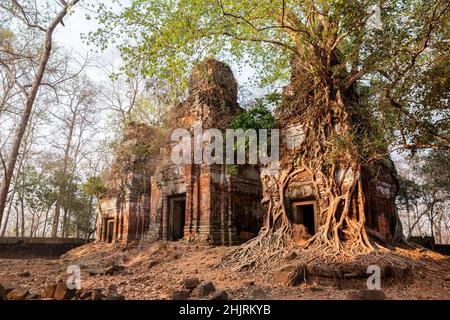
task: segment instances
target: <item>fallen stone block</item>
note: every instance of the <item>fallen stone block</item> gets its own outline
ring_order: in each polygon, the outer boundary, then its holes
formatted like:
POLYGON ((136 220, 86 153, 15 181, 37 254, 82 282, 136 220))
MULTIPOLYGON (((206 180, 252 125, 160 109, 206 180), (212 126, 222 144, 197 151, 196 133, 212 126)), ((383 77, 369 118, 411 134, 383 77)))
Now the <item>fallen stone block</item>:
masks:
POLYGON ((93 289, 92 292, 91 296, 91 300, 103 300, 105 299, 105 295, 102 293, 101 289, 93 289))
POLYGON ((56 286, 55 291, 53 297, 54 298, 57 300, 68 300, 72 299, 75 295, 76 294, 76 290, 67 288, 66 284, 63 282, 59 282, 56 286))
POLYGON ((173 301, 174 300, 186 300, 189 298, 190 294, 190 290, 186 289, 183 289, 179 290, 173 290, 171 296, 173 301))
POLYGON ((16 288, 16 286, 9 283, 2 283, 1 285, 3 286, 5 294, 6 297, 12 290, 16 288))
POLYGON ((54 285, 50 285, 45 288, 41 296, 44 299, 52 299, 56 288, 56 284, 52 284, 54 285))
POLYGON ((382 290, 360 290, 357 292, 352 292, 348 293, 345 297, 345 300, 385 300, 386 296, 382 290))
POLYGON ((152 260, 148 263, 148 267, 146 268, 150 269, 159 264, 160 264, 160 261, 158 260, 152 260))
POLYGON ((250 299, 256 300, 260 300, 267 299, 267 295, 264 291, 264 290, 260 288, 256 288, 254 289, 253 289, 250 295, 250 299))
POLYGON ((92 290, 78 290, 76 293, 76 297, 80 300, 91 300, 92 298, 92 290))
POLYGON ((199 279, 194 277, 195 278, 186 278, 184 281, 184 288, 192 290, 194 289, 201 283, 199 279))
POLYGON ((105 300, 126 300, 124 295, 118 294, 115 295, 107 296, 105 300))
POLYGON ((201 298, 204 297, 208 296, 211 292, 215 291, 215 288, 212 282, 208 281, 202 281, 192 292, 192 296, 199 297, 201 298))
POLYGON ((40 298, 39 294, 33 293, 31 293, 27 295, 25 299, 26 300, 36 300, 40 299, 40 298))
POLYGON ((218 290, 214 292, 209 296, 209 300, 228 300, 228 295, 226 291, 224 290, 218 290))
POLYGON ((19 287, 18 287, 14 289, 7 294, 7 299, 10 300, 24 300, 29 293, 27 289, 19 287))
POLYGON ((306 267, 303 265, 288 265, 284 266, 274 273, 274 281, 281 284, 293 286, 296 286, 305 281, 306 275, 306 267))
POLYGON ((104 274, 105 270, 106 269, 91 267, 86 270, 88 272, 89 276, 94 276, 104 274))

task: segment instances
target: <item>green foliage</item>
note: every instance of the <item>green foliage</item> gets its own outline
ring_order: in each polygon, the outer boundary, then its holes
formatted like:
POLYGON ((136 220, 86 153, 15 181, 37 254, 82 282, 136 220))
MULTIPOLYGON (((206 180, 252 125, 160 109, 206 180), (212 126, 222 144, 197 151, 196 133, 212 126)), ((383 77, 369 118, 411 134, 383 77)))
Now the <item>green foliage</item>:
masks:
MULTIPOLYGON (((186 76, 195 63, 212 56, 237 63, 239 67, 250 66, 258 71, 257 76, 264 85, 288 79, 290 58, 296 55, 305 75, 305 81, 299 85, 318 88, 326 83, 331 94, 360 79, 365 79, 359 84, 366 87, 370 116, 381 122, 379 136, 356 137, 358 141, 367 146, 373 138, 379 144, 399 142, 409 149, 436 147, 449 149, 448 106, 448 86, 450 77, 448 57, 449 49, 449 9, 447 1, 401 0, 382 2, 371 0, 366 1, 318 0, 287 1, 185 0, 133 0, 119 11, 103 3, 98 6, 101 28, 90 34, 89 39, 104 48, 112 43, 118 46, 126 63, 125 70, 135 70, 137 65, 145 76, 155 78, 162 84, 174 83, 174 94, 182 92, 186 85, 186 76), (367 28, 367 22, 374 17, 369 11, 372 5, 380 6, 380 20, 382 25, 375 28, 367 28)), ((319 108, 324 105, 327 98, 323 95, 308 108, 319 108)))
POLYGON ((44 169, 31 166, 27 166, 22 169, 18 175, 16 185, 17 201, 23 200, 26 207, 36 213, 49 211, 58 200, 62 209, 70 215, 63 227, 70 234, 74 234, 75 231, 85 234, 91 231, 93 219, 95 215, 94 203, 90 196, 99 196, 106 190, 98 177, 91 177, 83 184, 80 178, 68 173, 63 173, 58 164, 52 163, 48 163, 44 169))
POLYGON ((92 200, 93 194, 86 194, 86 191, 93 192, 101 192, 103 189, 101 184, 94 184, 99 182, 91 179, 84 183, 83 184, 80 177, 75 176, 68 174, 62 174, 59 172, 55 174, 58 179, 55 180, 58 186, 61 187, 60 202, 61 206, 65 212, 70 213, 70 219, 68 218, 62 228, 69 234, 74 234, 75 231, 85 234, 91 230, 92 226, 92 221, 95 216, 95 204, 92 200), (57 183, 63 183, 60 185, 57 183))
POLYGON ((88 178, 86 182, 82 185, 82 189, 84 193, 85 194, 89 196, 94 196, 98 198, 102 195, 107 191, 107 189, 103 182, 101 178, 97 176, 93 176, 88 178))
POLYGON ((414 167, 424 184, 428 186, 428 189, 438 190, 445 195, 450 198, 450 156, 449 152, 437 150, 428 153, 423 156, 414 167))
POLYGON ((236 164, 227 164, 226 167, 227 174, 233 176, 233 175, 237 175, 238 173, 238 168, 236 164))
POLYGON ((430 207, 431 201, 433 203, 450 201, 450 178, 448 174, 450 170, 450 156, 447 152, 439 151, 433 151, 421 156, 413 166, 414 176, 412 179, 400 177, 399 181, 400 187, 397 200, 401 208, 410 208, 414 206, 418 206, 421 201, 425 201, 426 207, 430 207))
POLYGON ((48 207, 40 208, 41 211, 54 206, 57 201, 66 217, 62 227, 63 232, 70 236, 77 234, 84 235, 89 233, 92 229, 93 220, 95 219, 95 202, 93 197, 98 197, 105 192, 105 188, 99 177, 90 177, 85 181, 73 171, 73 164, 69 162, 65 165, 62 160, 45 162, 39 172, 27 171, 23 173, 27 180, 32 180, 37 176, 36 187, 41 193, 47 189, 51 191, 49 195, 48 207))
POLYGON ((95 216, 94 203, 89 196, 84 193, 83 186, 79 179, 74 179, 67 187, 63 194, 62 205, 65 211, 70 213, 70 219, 66 219, 66 224, 63 229, 72 234, 76 231, 86 234, 92 229, 92 221, 95 216))
POLYGON ((245 130, 250 129, 270 129, 275 127, 275 119, 273 115, 268 108, 268 105, 273 102, 273 97, 272 95, 267 98, 261 99, 257 99, 254 105, 247 110, 244 111, 237 114, 232 121, 230 127, 234 129, 241 129, 245 130))
POLYGON ((407 178, 403 177, 399 178, 399 185, 400 187, 397 202, 400 209, 405 211, 406 215, 406 231, 409 236, 416 234, 423 235, 424 233, 436 237, 437 243, 445 243, 444 230, 444 226, 448 220, 448 210, 450 202, 450 183, 448 173, 450 169, 450 158, 448 152, 438 151, 435 150, 421 155, 416 156, 415 163, 412 167, 413 171, 407 178), (426 230, 423 225, 426 221, 426 230))
POLYGON ((41 210, 43 211, 51 207, 57 199, 57 192, 50 176, 44 172, 39 172, 33 167, 27 166, 19 173, 17 181, 16 188, 20 196, 22 197, 29 208, 35 211, 41 210))
MULTIPOLYGON (((275 119, 269 108, 270 105, 277 104, 279 101, 279 96, 275 94, 270 94, 263 98, 256 99, 255 103, 250 108, 235 115, 230 125, 231 129, 243 129, 241 130, 255 129, 257 134, 257 139, 259 139, 258 132, 259 129, 270 129, 275 128, 275 119)), ((227 167, 228 174, 235 175, 238 173, 238 169, 237 165, 228 164, 227 167)), ((250 137, 246 137, 244 142, 245 144, 245 149, 248 150, 250 142, 250 137)), ((236 141, 234 147, 235 151, 239 146, 239 141, 236 141)), ((269 147, 271 139, 269 135, 268 140, 269 147)))
MULTIPOLYGON (((288 67, 289 57, 286 53, 287 48, 281 49, 267 42, 253 41, 249 39, 244 46, 239 37, 269 38, 271 33, 281 37, 288 41, 287 36, 280 30, 267 30, 262 37, 253 30, 252 26, 242 23, 236 24, 236 20, 230 16, 224 16, 222 9, 216 0, 166 0, 150 1, 136 0, 126 7, 119 13, 112 7, 101 3, 97 9, 100 13, 99 21, 102 28, 90 34, 89 39, 104 48, 113 41, 119 48, 127 64, 126 69, 130 70, 139 64, 143 74, 149 77, 157 77, 163 83, 170 82, 182 88, 186 88, 186 75, 196 63, 208 57, 217 56, 226 60, 235 59, 241 61, 245 64, 257 67, 265 65, 264 70, 260 68, 264 78, 277 79, 282 78, 286 79, 287 73, 279 70, 288 67)), ((267 1, 257 3, 253 1, 223 1, 224 9, 231 12, 251 12, 255 19, 264 18, 260 23, 266 23, 276 19, 274 9, 280 5, 267 1)), ((174 93, 181 92, 174 89, 174 93)))
MULTIPOLYGON (((339 44, 343 53, 351 58, 366 58, 377 62, 373 55, 382 56, 375 51, 382 48, 382 32, 366 32, 365 23, 368 18, 367 11, 370 5, 378 4, 377 0, 363 3, 359 1, 282 1, 188 0, 132 0, 131 4, 118 11, 116 6, 102 3, 96 8, 100 12, 99 19, 102 28, 90 34, 89 40, 95 42, 103 48, 112 42, 119 47, 131 71, 137 65, 142 66, 142 72, 149 76, 156 76, 162 80, 171 82, 184 81, 184 77, 196 62, 211 56, 219 56, 237 61, 258 68, 263 79, 268 80, 286 79, 291 54, 296 53, 315 60, 308 46, 312 41, 318 47, 326 48, 327 31, 345 33, 344 41, 339 44), (320 21, 311 16, 313 10, 329 17, 331 21, 339 23, 340 31, 320 29, 320 21), (363 48, 363 57, 359 56, 363 48)), ((396 31, 401 28, 395 24, 400 15, 405 16, 404 7, 410 1, 399 1, 386 8, 384 20, 389 20, 389 24, 396 27, 396 31)), ((311 67, 320 68, 316 61, 312 61, 311 67)))
POLYGON ((416 182, 407 178, 403 177, 399 177, 399 190, 397 198, 397 202, 400 208, 410 209, 413 205, 417 205, 418 202, 421 198, 423 194, 423 188, 416 182))

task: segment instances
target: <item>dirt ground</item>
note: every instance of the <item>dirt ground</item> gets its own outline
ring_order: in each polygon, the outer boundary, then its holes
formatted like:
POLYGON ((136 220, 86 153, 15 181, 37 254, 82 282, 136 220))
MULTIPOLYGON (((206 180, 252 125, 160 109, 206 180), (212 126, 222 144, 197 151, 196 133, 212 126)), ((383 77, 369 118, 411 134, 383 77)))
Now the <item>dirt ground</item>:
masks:
MULTIPOLYGON (((34 293, 41 293, 45 287, 67 278, 66 270, 69 265, 78 265, 81 269, 81 288, 91 289, 98 288, 107 294, 123 294, 127 299, 171 299, 171 292, 180 287, 185 279, 192 277, 213 282, 215 288, 226 290, 230 299, 344 299, 357 289, 339 289, 334 286, 325 286, 315 283, 303 284, 296 287, 289 287, 275 282, 273 277, 265 277, 246 272, 235 272, 225 269, 217 269, 215 266, 228 248, 194 245, 181 242, 158 242, 144 247, 127 250, 116 248, 111 244, 96 243, 83 246, 70 251, 59 259, 0 259, 0 283, 6 283, 27 288, 34 293), (122 266, 120 270, 108 275, 100 274, 104 268, 114 262, 122 266)), ((412 283, 398 283, 382 288, 387 299, 450 299, 450 256, 426 260, 423 267, 415 268, 412 283)))

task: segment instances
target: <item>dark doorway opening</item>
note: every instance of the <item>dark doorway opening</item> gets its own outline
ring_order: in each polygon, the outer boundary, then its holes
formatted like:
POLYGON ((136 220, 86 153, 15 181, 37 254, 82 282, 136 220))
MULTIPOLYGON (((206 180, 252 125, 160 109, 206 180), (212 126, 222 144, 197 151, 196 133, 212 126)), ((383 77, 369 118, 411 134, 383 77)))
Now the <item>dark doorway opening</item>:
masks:
POLYGON ((114 224, 114 220, 110 219, 108 220, 107 221, 107 242, 110 243, 112 242, 113 238, 114 224))
POLYGON ((184 232, 186 209, 186 199, 185 195, 178 195, 170 198, 170 210, 168 227, 168 231, 169 240, 174 241, 184 238, 184 232))
POLYGON ((314 235, 316 233, 315 214, 315 208, 314 203, 308 202, 299 202, 293 204, 293 209, 292 222, 295 224, 301 224, 305 226, 307 230, 310 235, 314 235))

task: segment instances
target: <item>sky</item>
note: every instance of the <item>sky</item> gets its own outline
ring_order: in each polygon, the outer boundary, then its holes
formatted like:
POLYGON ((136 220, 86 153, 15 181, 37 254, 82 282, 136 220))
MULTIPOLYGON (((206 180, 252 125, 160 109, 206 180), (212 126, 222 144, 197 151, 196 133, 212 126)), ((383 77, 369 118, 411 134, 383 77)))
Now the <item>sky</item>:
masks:
POLYGON ((75 8, 74 13, 64 19, 65 26, 60 25, 56 30, 55 37, 56 41, 66 46, 74 49, 78 49, 85 50, 89 48, 81 39, 81 33, 87 33, 93 31, 99 26, 95 19, 87 20, 84 15, 88 12, 82 7, 80 6, 75 8))
MULTIPOLYGON (((86 19, 87 10, 81 5, 76 7, 72 14, 68 16, 64 19, 64 26, 60 25, 56 30, 54 36, 55 41, 61 46, 67 49, 72 50, 83 55, 90 51, 95 54, 101 56, 106 54, 97 50, 94 45, 87 45, 85 41, 81 38, 83 34, 87 35, 89 32, 94 31, 100 26, 95 19, 86 19)), ((95 68, 89 68, 87 71, 88 75, 94 80, 99 82, 107 80, 107 75, 95 68)), ((81 4, 85 1, 81 0, 81 4)), ((120 61, 116 62, 120 64, 120 61)))
MULTIPOLYGON (((81 5, 77 4, 73 13, 64 19, 65 27, 60 25, 57 29, 54 37, 57 43, 66 48, 71 49, 81 54, 83 54, 89 51, 94 54, 97 55, 100 60, 108 55, 109 60, 113 55, 115 58, 114 65, 120 65, 121 61, 117 52, 114 48, 109 48, 107 52, 101 52, 93 45, 87 45, 82 38, 82 34, 87 35, 89 32, 94 31, 100 26, 94 18, 92 12, 89 12, 82 4, 89 0, 81 0, 81 5), (93 18, 89 20, 86 19, 86 14, 89 14, 93 18)), ((255 70, 249 67, 243 67, 241 72, 238 72, 237 66, 230 65, 237 80, 238 84, 245 88, 248 93, 248 90, 252 91, 254 96, 258 96, 264 93, 262 90, 253 84, 250 84, 250 79, 255 74, 255 70)), ((108 81, 107 74, 97 68, 89 68, 87 72, 90 78, 99 82, 108 81)), ((127 0, 122 0, 121 5, 126 5, 130 2, 127 0)), ((245 100, 244 93, 241 93, 239 97, 245 100)))

